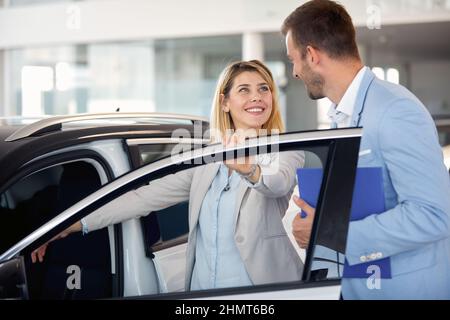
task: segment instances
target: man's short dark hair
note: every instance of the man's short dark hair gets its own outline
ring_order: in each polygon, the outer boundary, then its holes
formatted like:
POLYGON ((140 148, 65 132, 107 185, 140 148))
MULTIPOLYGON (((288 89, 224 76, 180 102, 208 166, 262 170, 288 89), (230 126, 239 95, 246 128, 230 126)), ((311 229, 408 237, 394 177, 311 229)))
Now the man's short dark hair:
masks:
POLYGON ((289 30, 292 35, 294 43, 302 51, 302 57, 306 56, 306 47, 311 46, 327 53, 330 57, 335 59, 354 58, 360 59, 359 53, 356 43, 356 32, 350 16, 343 6, 333 1, 327 0, 313 0, 307 2, 295 10, 286 18, 282 26, 282 32, 285 37, 289 30))

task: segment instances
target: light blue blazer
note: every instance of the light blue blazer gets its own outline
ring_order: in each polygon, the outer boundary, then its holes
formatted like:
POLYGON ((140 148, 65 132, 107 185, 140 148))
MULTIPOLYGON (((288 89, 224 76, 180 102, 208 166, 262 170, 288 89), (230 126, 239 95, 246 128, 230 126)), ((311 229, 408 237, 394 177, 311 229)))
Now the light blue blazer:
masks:
POLYGON ((361 263, 362 259, 375 260, 390 256, 392 279, 382 279, 378 286, 373 278, 361 279, 343 279, 342 286, 343 299, 450 299, 450 178, 443 161, 443 157, 434 122, 425 107, 413 94, 403 87, 380 80, 369 70, 367 70, 358 93, 351 125, 364 127, 360 150, 359 167, 382 167, 387 212, 377 215, 373 215, 363 220, 350 223, 346 254, 347 259, 351 265, 361 263))

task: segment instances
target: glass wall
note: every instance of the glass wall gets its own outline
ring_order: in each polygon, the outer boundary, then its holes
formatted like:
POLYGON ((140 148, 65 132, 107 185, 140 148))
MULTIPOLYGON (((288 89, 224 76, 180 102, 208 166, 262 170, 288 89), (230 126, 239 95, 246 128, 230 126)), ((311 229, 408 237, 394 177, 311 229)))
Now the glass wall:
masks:
MULTIPOLYGON (((6 99, 4 115, 71 114, 89 112, 108 112, 121 111, 181 113, 208 117, 217 79, 222 69, 232 61, 242 59, 242 34, 234 35, 171 39, 162 39, 36 48, 32 47, 4 51, 6 59, 5 90, 6 99)), ((357 28, 357 40, 364 63, 375 71, 378 76, 405 86, 418 96, 434 116, 450 117, 450 92, 448 88, 450 69, 450 46, 448 41, 443 41, 450 33, 450 22, 437 22, 412 25, 384 25, 379 29, 357 28)), ((264 60, 272 71, 280 91, 280 103, 288 131, 311 130, 319 128, 329 128, 329 120, 326 114, 330 105, 330 100, 313 101, 309 98, 303 84, 292 77, 292 67, 287 59, 284 39, 280 32, 263 33, 264 60)))
POLYGON ((156 40, 154 44, 155 60, 155 72, 156 76, 154 85, 156 109, 158 111, 209 116, 214 92, 218 76, 226 65, 233 61, 242 59, 242 35, 235 36, 213 37, 160 40, 156 40))
POLYGON ((212 37, 98 44, 20 49, 9 51, 10 71, 7 75, 10 89, 7 93, 11 102, 7 114, 30 116, 44 114, 70 114, 88 112, 110 112, 119 111, 148 112, 155 111, 209 116, 210 107, 217 79, 220 72, 231 61, 240 59, 242 50, 241 35, 235 36, 212 37))

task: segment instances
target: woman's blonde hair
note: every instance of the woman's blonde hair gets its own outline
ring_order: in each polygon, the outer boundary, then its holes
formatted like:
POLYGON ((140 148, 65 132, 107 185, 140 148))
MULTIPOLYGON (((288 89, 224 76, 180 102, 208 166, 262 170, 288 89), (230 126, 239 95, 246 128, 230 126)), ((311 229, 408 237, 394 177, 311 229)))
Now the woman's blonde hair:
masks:
POLYGON ((263 63, 258 60, 252 60, 250 61, 241 61, 235 62, 226 67, 221 74, 218 80, 213 101, 210 122, 211 137, 213 141, 219 141, 229 128, 235 130, 235 128, 230 113, 222 110, 221 97, 222 93, 227 98, 228 98, 236 77, 245 71, 258 73, 264 80, 267 83, 272 94, 272 109, 271 114, 267 122, 261 127, 268 132, 272 130, 278 130, 280 133, 284 131, 284 125, 281 117, 279 104, 278 101, 278 91, 271 72, 263 63))

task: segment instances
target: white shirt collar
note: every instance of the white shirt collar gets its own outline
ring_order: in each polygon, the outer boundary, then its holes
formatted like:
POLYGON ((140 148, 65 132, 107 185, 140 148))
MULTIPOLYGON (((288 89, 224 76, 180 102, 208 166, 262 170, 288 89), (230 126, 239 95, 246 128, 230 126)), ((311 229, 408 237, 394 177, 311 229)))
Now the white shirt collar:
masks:
POLYGON ((338 112, 345 114, 349 118, 351 119, 355 105, 357 97, 363 78, 365 74, 369 67, 363 67, 357 74, 350 85, 346 91, 339 104, 337 106, 333 102, 328 112, 328 116, 333 119, 335 119, 335 114, 338 112))

